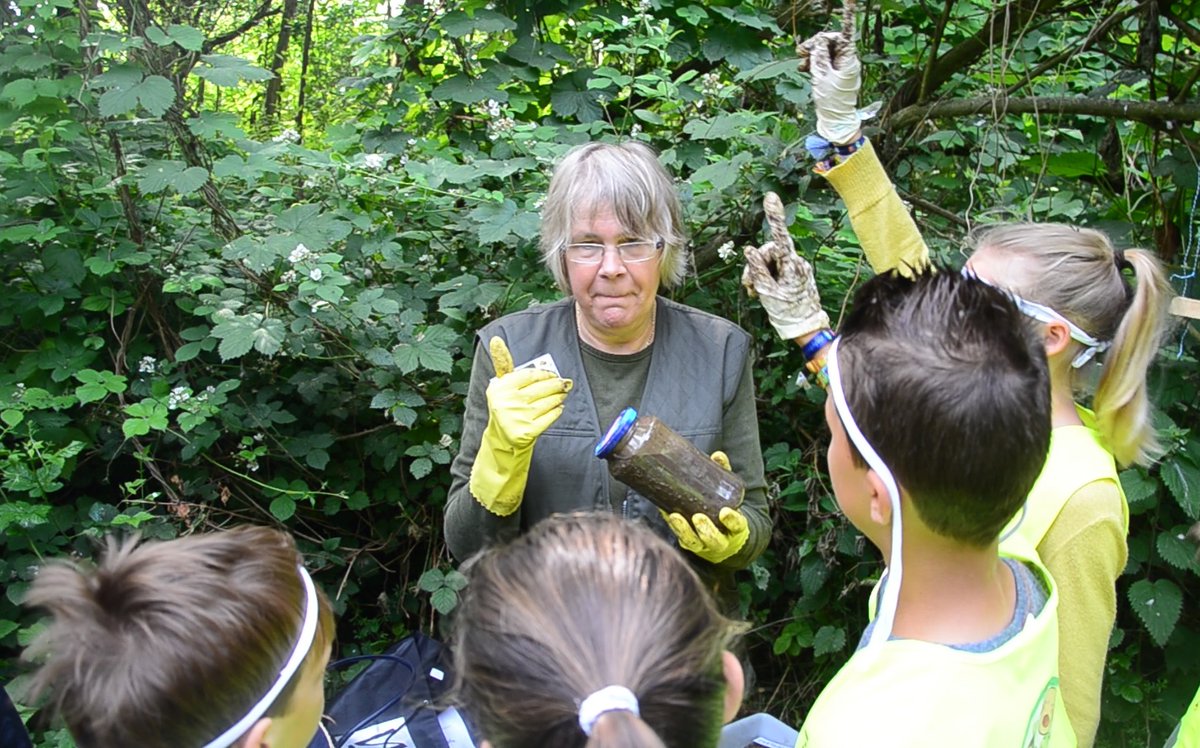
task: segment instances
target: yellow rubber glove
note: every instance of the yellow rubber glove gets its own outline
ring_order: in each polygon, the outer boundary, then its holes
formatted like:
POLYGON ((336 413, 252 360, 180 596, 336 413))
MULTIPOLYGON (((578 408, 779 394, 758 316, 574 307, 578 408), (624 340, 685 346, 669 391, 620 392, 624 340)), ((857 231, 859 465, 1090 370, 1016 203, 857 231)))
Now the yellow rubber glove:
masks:
MULTIPOLYGON (((745 516, 737 509, 726 507, 721 509, 719 516, 723 529, 718 529, 716 525, 705 513, 693 514, 690 524, 681 513, 673 513, 665 516, 668 525, 678 538, 681 547, 714 564, 720 563, 739 552, 748 540, 749 528, 745 516)), ((711 454, 711 459, 726 470, 731 470, 728 458, 724 452, 718 451, 711 454)))
POLYGON ((518 509, 523 496, 536 439, 562 414, 564 401, 573 384, 572 380, 559 377, 550 372, 529 368, 514 371, 511 354, 501 337, 493 337, 488 343, 496 374, 486 390, 489 417, 470 476, 469 488, 473 497, 487 510, 499 516, 509 516, 518 509))

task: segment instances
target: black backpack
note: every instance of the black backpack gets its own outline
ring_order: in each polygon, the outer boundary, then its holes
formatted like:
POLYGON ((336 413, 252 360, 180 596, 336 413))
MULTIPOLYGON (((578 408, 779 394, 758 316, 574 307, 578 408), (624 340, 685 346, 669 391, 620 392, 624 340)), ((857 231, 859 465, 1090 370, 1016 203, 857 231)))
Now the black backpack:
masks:
MULTIPOLYGON (((330 670, 339 670, 361 662, 371 663, 353 678, 326 706, 326 714, 330 719, 323 722, 330 734, 333 748, 475 748, 476 740, 473 729, 456 708, 439 709, 439 700, 450 689, 453 680, 452 659, 448 650, 440 643, 420 633, 413 633, 381 654, 346 658, 330 664, 330 670)), ((326 736, 318 732, 308 748, 331 748, 326 736)))

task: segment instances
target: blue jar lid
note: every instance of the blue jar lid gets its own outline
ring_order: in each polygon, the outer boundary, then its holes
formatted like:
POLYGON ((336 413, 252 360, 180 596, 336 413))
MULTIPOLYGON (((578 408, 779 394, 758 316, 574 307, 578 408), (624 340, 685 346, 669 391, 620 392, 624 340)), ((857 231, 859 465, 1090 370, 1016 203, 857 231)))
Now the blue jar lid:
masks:
POLYGON ((616 418, 605 435, 597 444, 594 450, 595 457, 604 458, 608 457, 633 426, 639 416, 635 408, 627 407, 616 418))

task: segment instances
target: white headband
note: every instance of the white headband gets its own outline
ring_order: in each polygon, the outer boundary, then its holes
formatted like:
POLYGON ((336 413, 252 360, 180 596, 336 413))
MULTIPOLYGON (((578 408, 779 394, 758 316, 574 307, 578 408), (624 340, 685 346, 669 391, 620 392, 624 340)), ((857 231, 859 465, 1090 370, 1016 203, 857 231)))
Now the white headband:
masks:
POLYGON ((626 687, 617 685, 610 685, 595 692, 584 699, 580 704, 578 712, 579 725, 586 736, 591 737, 595 724, 603 714, 613 711, 627 711, 632 713, 636 716, 640 716, 638 701, 636 695, 626 687))
POLYGON ((874 624, 867 647, 886 642, 891 636, 901 587, 903 571, 902 556, 902 526, 900 496, 898 485, 891 471, 860 430, 849 408, 843 388, 838 361, 839 337, 831 345, 827 359, 829 382, 828 390, 833 399, 836 411, 849 438, 868 465, 880 477, 888 491, 892 516, 892 540, 889 560, 881 582, 885 584, 883 597, 877 609, 874 624))
POLYGON ((227 748, 235 743, 265 714, 305 660, 310 650, 315 637, 319 615, 317 595, 313 581, 302 565, 297 568, 304 585, 306 595, 303 624, 291 654, 281 669, 274 683, 257 703, 248 711, 244 717, 218 737, 206 744, 203 748, 227 748))
POLYGON ((1022 313, 1031 318, 1044 323, 1060 322, 1067 326, 1071 338, 1085 346, 1072 361, 1072 368, 1080 368, 1098 354, 1107 350, 1111 345, 1111 341, 1102 341, 1092 336, 1058 312, 1050 307, 1025 299, 1013 292, 981 278, 968 268, 964 266, 962 275, 974 278, 1003 291, 1012 299, 1022 313))

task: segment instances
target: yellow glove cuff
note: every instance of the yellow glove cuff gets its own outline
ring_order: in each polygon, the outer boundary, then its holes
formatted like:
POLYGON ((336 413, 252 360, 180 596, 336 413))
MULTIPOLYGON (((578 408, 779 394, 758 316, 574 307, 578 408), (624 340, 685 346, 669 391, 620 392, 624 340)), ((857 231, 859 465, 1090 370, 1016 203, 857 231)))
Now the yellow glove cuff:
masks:
POLYGON ((479 450, 470 474, 469 489, 473 497, 488 511, 502 517, 511 515, 519 508, 524 494, 532 457, 532 445, 529 449, 514 450, 510 447, 496 447, 490 429, 485 429, 479 450))

